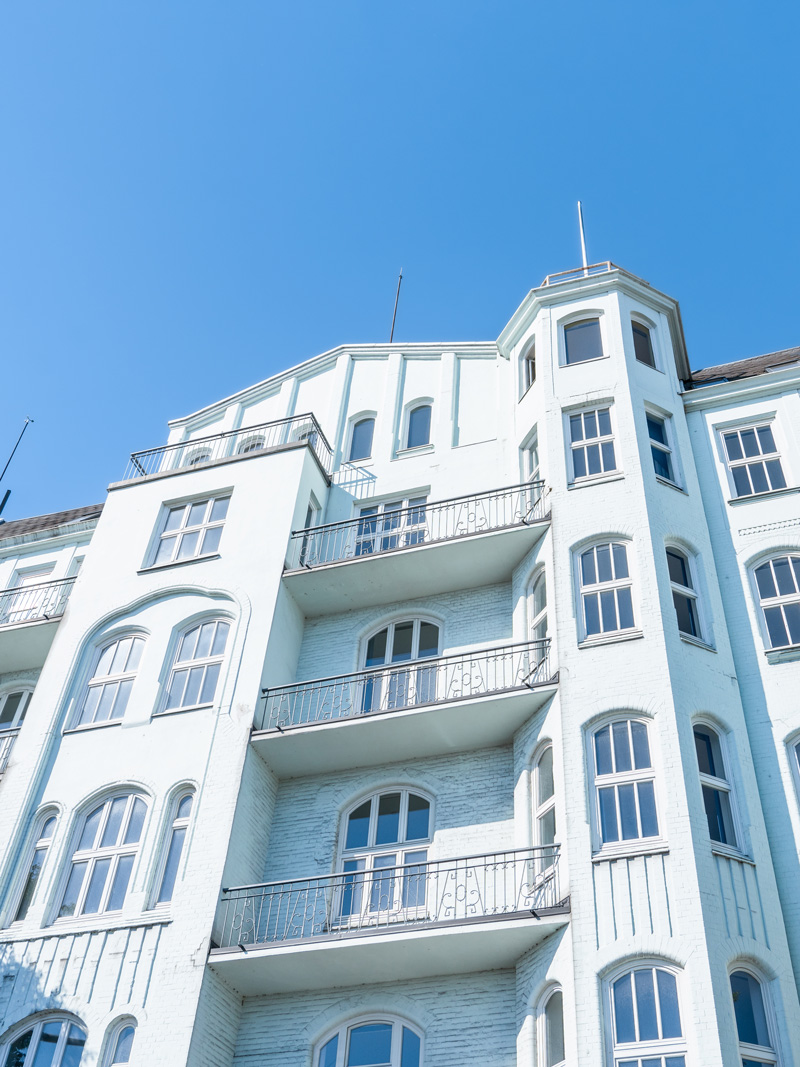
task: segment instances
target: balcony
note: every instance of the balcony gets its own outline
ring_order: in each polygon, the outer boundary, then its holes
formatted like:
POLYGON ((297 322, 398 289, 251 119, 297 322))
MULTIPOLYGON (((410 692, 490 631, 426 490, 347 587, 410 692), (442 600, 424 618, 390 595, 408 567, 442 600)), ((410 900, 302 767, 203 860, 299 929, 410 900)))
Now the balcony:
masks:
POLYGON ((304 444, 311 448, 325 473, 330 476, 332 460, 332 450, 313 414, 304 414, 137 452, 132 453, 123 478, 123 482, 154 476, 161 476, 181 470, 207 466, 243 456, 276 451, 304 444))
POLYGON ((12 749, 19 733, 19 729, 0 732, 0 776, 1 778, 7 767, 12 749))
POLYGON ((458 590, 508 580, 516 566, 543 535, 549 524, 546 488, 540 480, 439 502, 430 502, 292 532, 284 580, 301 609, 310 616, 382 604, 390 601, 458 590))
POLYGON ((558 873, 559 845, 457 858, 223 890, 210 964, 244 996, 385 981, 389 975, 393 981, 506 967, 569 920, 569 898, 562 898, 558 873), (433 938, 447 938, 439 945, 433 938))
POLYGON ((64 579, 16 587, 0 591, 0 673, 43 666, 59 621, 65 610, 67 601, 75 581, 75 576, 64 579))
POLYGON ((501 745, 510 742, 516 730, 555 694, 559 678, 551 665, 549 638, 484 650, 414 661, 402 666, 373 669, 263 690, 264 704, 256 716, 252 744, 281 778, 501 745))

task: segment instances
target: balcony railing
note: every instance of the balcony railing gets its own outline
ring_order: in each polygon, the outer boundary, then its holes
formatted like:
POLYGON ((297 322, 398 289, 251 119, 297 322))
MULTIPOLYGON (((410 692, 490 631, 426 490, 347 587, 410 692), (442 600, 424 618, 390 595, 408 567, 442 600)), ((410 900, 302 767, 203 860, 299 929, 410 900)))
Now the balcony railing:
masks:
POLYGON ((54 581, 28 585, 0 591, 0 627, 55 618, 63 614, 75 580, 75 576, 54 581))
POLYGON ((303 414, 279 420, 137 452, 131 455, 123 480, 127 481, 169 471, 200 466, 239 455, 269 451, 289 444, 303 442, 311 446, 326 474, 331 472, 332 450, 313 414, 303 414))
POLYGON ((532 688, 554 681, 550 663, 550 638, 506 646, 411 662, 400 666, 384 667, 263 690, 265 706, 256 717, 256 729, 283 731, 290 728, 441 703, 470 699, 522 688, 532 688))
POLYGON ((558 874, 559 845, 553 845, 470 857, 409 864, 223 890, 216 942, 221 949, 249 945, 271 946, 295 940, 334 939, 365 932, 400 932, 415 927, 464 924, 497 917, 529 917, 562 904, 558 874))
POLYGON ((10 731, 0 732, 0 777, 6 769, 12 748, 20 730, 16 729, 10 731))
POLYGON ((287 564, 288 569, 308 568, 462 537, 540 521, 546 517, 544 481, 530 481, 524 484, 436 502, 421 502, 403 509, 387 510, 380 514, 361 515, 353 519, 296 531, 291 536, 287 564))
POLYGON ((569 281, 621 269, 610 261, 604 261, 598 263, 559 272, 547 275, 541 285, 542 287, 565 281, 569 281))

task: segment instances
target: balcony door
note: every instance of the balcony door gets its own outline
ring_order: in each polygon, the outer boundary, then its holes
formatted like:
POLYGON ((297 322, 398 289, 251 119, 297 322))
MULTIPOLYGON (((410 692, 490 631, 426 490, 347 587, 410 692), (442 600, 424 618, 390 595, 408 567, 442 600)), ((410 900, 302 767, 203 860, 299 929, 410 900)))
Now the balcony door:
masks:
POLYGON ((0 623, 7 625, 35 620, 47 613, 47 608, 53 600, 53 589, 41 583, 47 583, 53 571, 53 565, 17 573, 11 584, 11 589, 2 596, 0 608, 0 623))
POLYGON ((385 665, 387 669, 369 675, 362 684, 361 713, 401 709, 415 705, 429 703, 436 699, 437 669, 433 666, 401 666, 413 662, 433 658, 439 655, 440 633, 437 624, 419 619, 409 619, 390 624, 371 636, 366 644, 364 669, 374 670, 385 665))
POLYGON ((355 535, 354 553, 356 557, 422 544, 426 538, 426 496, 421 496, 385 502, 360 508, 355 535))

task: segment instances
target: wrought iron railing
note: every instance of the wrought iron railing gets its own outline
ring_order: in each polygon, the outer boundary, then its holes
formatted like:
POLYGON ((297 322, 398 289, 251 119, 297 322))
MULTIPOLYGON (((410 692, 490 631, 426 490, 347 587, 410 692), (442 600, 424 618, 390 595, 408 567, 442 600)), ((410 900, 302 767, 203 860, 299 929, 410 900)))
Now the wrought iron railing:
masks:
POLYGON ((576 280, 582 277, 586 277, 621 269, 609 260, 547 275, 541 285, 542 287, 558 283, 558 282, 576 280))
POLYGON ((62 615, 75 581, 75 576, 54 581, 27 585, 0 591, 0 626, 51 619, 62 615))
POLYGON ((509 690, 535 687, 554 681, 550 660, 550 638, 506 646, 410 662, 263 690, 264 706, 256 715, 255 728, 259 730, 283 730, 322 722, 486 696, 509 690))
POLYGON ((268 451, 294 443, 304 442, 311 447, 326 473, 331 473, 332 450, 313 414, 302 414, 283 419, 137 452, 131 455, 123 480, 131 480, 157 473, 198 466, 248 453, 268 451))
POLYGON ((463 924, 496 917, 529 917, 564 904, 560 893, 558 871, 559 845, 553 845, 461 858, 436 860, 223 890, 214 941, 221 948, 250 945, 270 946, 301 939, 333 939, 364 932, 399 932, 413 927, 463 924))
POLYGON ((546 517, 545 487, 543 481, 530 481, 524 484, 436 502, 419 501, 406 508, 386 509, 380 514, 362 514, 352 519, 292 532, 286 564, 289 570, 344 561, 402 549, 540 521, 546 517))
POLYGON ((5 771, 9 760, 10 754, 18 734, 20 730, 17 729, 0 732, 0 776, 5 771))

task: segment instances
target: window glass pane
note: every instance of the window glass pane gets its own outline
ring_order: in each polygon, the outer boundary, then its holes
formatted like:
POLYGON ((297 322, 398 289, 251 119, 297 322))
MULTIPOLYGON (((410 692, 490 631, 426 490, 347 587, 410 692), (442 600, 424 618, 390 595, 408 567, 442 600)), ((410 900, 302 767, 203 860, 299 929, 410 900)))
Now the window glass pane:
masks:
POLYGON ((82 850, 93 846, 105 805, 100 805, 87 817, 81 837, 78 844, 78 850, 82 850))
POLYGON ((366 663, 366 667, 370 667, 382 665, 385 661, 386 657, 387 637, 388 632, 386 628, 369 639, 367 646, 366 663))
POLYGON ((620 544, 613 544, 614 573, 615 579, 621 579, 629 577, 627 558, 627 552, 625 546, 620 544))
POLYGON ((24 1064, 26 1052, 30 1044, 33 1032, 32 1030, 28 1030, 13 1042, 9 1050, 8 1057, 6 1061, 5 1067, 20 1067, 24 1064))
POLYGON ((230 499, 229 497, 215 499, 213 503, 209 520, 210 522, 223 521, 226 517, 230 499))
POLYGON ((190 505, 188 518, 186 524, 187 527, 192 527, 201 524, 204 520, 207 508, 208 501, 200 501, 190 505))
POLYGON ((368 846, 368 840, 371 805, 372 801, 366 801, 351 813, 348 819, 345 847, 347 849, 368 846))
POLYGON ((602 618, 602 627, 604 632, 609 632, 618 629, 616 606, 616 598, 614 590, 600 593, 600 603, 602 618))
POLYGON ((711 737, 707 732, 694 728, 695 745, 697 756, 699 769, 701 773, 717 776, 715 768, 714 757, 711 737))
POLYGON ((356 423, 353 429, 349 459, 352 461, 366 459, 371 456, 374 425, 375 420, 371 418, 367 418, 356 423))
POLYGON ((585 622, 587 637, 601 632, 599 609, 599 598, 597 594, 584 595, 585 622))
POLYGON ((720 791, 703 784, 702 789, 703 800, 710 838, 714 841, 727 844, 733 842, 728 842, 721 803, 721 795, 720 791))
POLYGON ((177 538, 173 536, 164 538, 160 541, 154 564, 159 564, 171 561, 174 553, 177 538))
POLYGON ((538 766, 537 783, 538 787, 537 791, 538 803, 540 805, 554 795, 553 762, 553 751, 551 747, 548 747, 539 759, 538 766))
POLYGON ((437 656, 439 649, 439 629, 436 625, 423 621, 420 625, 419 650, 418 657, 423 658, 437 656))
POLYGON ((533 616, 534 618, 540 614, 546 606, 547 599, 546 596, 546 581, 543 573, 536 581, 533 590, 533 616))
POLYGON ((770 426, 757 427, 757 433, 760 446, 762 453, 773 453, 777 451, 772 431, 770 426))
POLYGON ((796 602, 785 605, 784 610, 786 621, 789 631, 790 640, 792 644, 800 644, 800 602, 796 602))
POLYGON ((584 426, 584 431, 586 439, 592 439, 598 437, 597 424, 597 413, 594 411, 588 411, 583 414, 584 426))
POLYGON ((108 858, 104 858, 97 861, 93 868, 83 908, 83 913, 93 914, 99 911, 101 901, 112 860, 108 858))
POLYGON ((598 427, 600 435, 606 436, 611 434, 610 410, 607 408, 605 409, 599 409, 597 413, 598 421, 598 427))
POLYGON ((87 866, 86 861, 78 863, 74 863, 72 868, 59 911, 59 917, 70 916, 74 914, 78 898, 87 866))
POLYGON ((571 364, 603 357, 599 319, 592 319, 570 325, 565 328, 565 337, 566 359, 567 364, 571 364))
POLYGON ((610 471, 616 469, 614 445, 610 440, 602 443, 602 465, 604 471, 610 471))
POLYGON ((642 837, 654 837, 658 835, 658 828, 654 792, 654 785, 652 781, 639 782, 637 786, 642 830, 642 837))
POLYGON ((734 432, 723 435, 726 447, 727 454, 730 461, 736 461, 742 459, 743 455, 738 433, 734 432))
POLYGON ((764 612, 770 639, 770 643, 771 647, 781 647, 790 644, 787 630, 785 626, 782 612, 780 608, 767 608, 764 612))
POLYGON ((407 448, 413 448, 428 444, 430 440, 431 405, 423 405, 412 410, 409 417, 407 448))
POLYGON ((553 1067, 565 1060, 563 1022, 563 997, 561 991, 556 991, 548 1000, 545 1008, 546 1036, 546 1067, 553 1067))
POLYGON ((586 476, 587 472, 585 455, 585 451, 582 449, 573 450, 572 456, 573 460, 573 467, 574 477, 577 478, 586 476))
POLYGON ((636 994, 639 1040, 644 1041, 658 1039, 659 1035, 656 1013, 653 971, 649 969, 634 971, 634 978, 636 994))
POLYGON ((12 693, 7 697, 0 714, 0 725, 7 725, 12 722, 22 699, 23 693, 12 693))
POLYGON ((651 367, 655 366, 649 330, 645 327, 634 323, 632 328, 635 353, 635 358, 639 361, 651 367))
POLYGON ((623 840, 630 840, 640 837, 636 815, 635 790, 634 784, 625 784, 618 787, 618 794, 620 814, 621 834, 623 840))
POLYGON ((614 747, 614 752, 615 770, 618 772, 631 770, 632 766, 631 755, 628 731, 628 721, 615 722, 612 727, 614 747))
POLYGON ((47 852, 47 848, 38 848, 34 852, 23 891, 14 921, 21 921, 26 917, 47 852))
POLYGON ((123 844, 139 843, 140 838, 147 807, 144 801, 140 798, 136 797, 133 802, 132 810, 123 844))
POLYGON ((188 673, 187 683, 180 706, 185 707, 191 707, 199 704, 199 696, 201 683, 204 675, 204 667, 196 667, 191 669, 188 673))
POLYGON ((590 549, 582 554, 581 559, 581 563, 582 585, 588 585, 595 584, 597 580, 595 566, 594 550, 590 549))
POLYGON ((740 1041, 771 1048, 760 984, 755 978, 745 972, 734 972, 730 978, 738 1035, 740 1041))
POLYGON ((673 601, 676 613, 679 632, 695 637, 699 637, 699 629, 696 616, 695 604, 692 598, 673 592, 673 601))
POLYGON ((179 862, 186 832, 186 828, 180 827, 173 830, 161 885, 158 897, 157 903, 169 902, 172 898, 179 862))
POLYGON ((199 703, 203 704, 212 702, 214 698, 217 682, 220 671, 220 663, 212 663, 206 669, 202 688, 199 699, 199 703))
POLYGON ((107 847, 116 845, 128 800, 127 796, 115 798, 111 803, 108 817, 103 835, 100 843, 100 847, 107 847))
POLYGON ((758 493, 767 492, 770 487, 766 475, 763 462, 759 462, 747 465, 754 493, 758 493))
POLYGON ((167 520, 164 528, 165 532, 175 531, 180 528, 184 514, 186 510, 185 506, 180 506, 175 508, 171 508, 168 513, 167 520))
POLYGON ((112 711, 117 691, 117 686, 114 682, 98 688, 100 694, 100 698, 95 712, 94 719, 95 722, 103 722, 108 720, 111 716, 112 711))
POLYGON ((583 440, 583 420, 580 414, 570 415, 570 429, 571 439, 573 443, 578 442, 583 440))
POLYGON ((130 1062, 130 1056, 132 1048, 135 1031, 133 1027, 126 1027, 119 1033, 114 1054, 111 1064, 125 1064, 130 1062))
POLYGON ((622 588, 617 591, 620 629, 628 629, 634 627, 634 619, 632 607, 632 600, 630 588, 622 588))
POLYGON ((182 700, 183 692, 188 675, 188 671, 184 670, 178 670, 173 672, 169 687, 166 704, 166 708, 169 709, 182 706, 182 700))
POLYGON ((598 792, 599 805, 600 809, 601 835, 603 843, 613 842, 619 840, 615 800, 615 788, 601 788, 598 792))
POLYGON ((755 575, 760 597, 763 599, 768 598, 775 597, 777 594, 770 563, 766 563, 755 569, 755 575))
POLYGON ((667 447, 668 443, 666 436, 665 425, 663 420, 649 414, 646 417, 649 437, 653 440, 667 447))
POLYGON ((201 625, 198 640, 194 652, 193 659, 199 659, 208 657, 210 653, 212 640, 215 629, 215 623, 208 622, 201 625))
POLYGON ((735 490, 737 496, 743 496, 750 495, 753 491, 751 488, 747 466, 734 467, 731 473, 733 477, 735 490))
POLYGON ((430 803, 424 798, 414 794, 409 794, 406 841, 426 839, 429 835, 430 803))
POLYGON ((611 545, 605 544, 597 547, 596 551, 597 565, 597 581, 601 583, 612 581, 611 554, 611 545))
POLYGON ((786 488, 786 483, 781 464, 779 460, 767 460, 765 464, 771 489, 776 490, 786 488))
POLYGON ((399 838, 399 817, 401 797, 399 793, 383 794, 379 799, 376 839, 376 845, 398 842, 399 838))
POLYGON ((201 554, 209 554, 217 551, 221 540, 223 526, 209 527, 204 533, 202 545, 200 551, 201 554))
POLYGON ((177 810, 176 817, 179 818, 188 818, 191 813, 193 802, 193 795, 187 795, 181 799, 177 810))
POLYGON ((179 560, 192 557, 197 554, 198 544, 200 534, 198 530, 184 535, 181 539, 177 557, 179 560))
POLYGON ((546 813, 539 818, 537 825, 538 829, 537 840, 538 845, 548 846, 554 844, 556 828, 555 808, 551 807, 546 813))
POLYGON ((686 560, 679 553, 668 549, 666 553, 670 579, 674 583, 690 588, 692 587, 688 571, 686 560))
POLYGON ((612 773, 611 747, 610 736, 610 728, 606 726, 595 733, 595 747, 596 773, 599 775, 612 773))
POLYGON ((391 663, 400 662, 412 659, 413 622, 406 622, 395 625, 392 649, 391 663))
POLYGON ((110 668, 108 674, 115 674, 122 673, 125 669, 125 667, 132 642, 133 641, 129 638, 119 640, 116 644, 110 668))
POLYGON ((216 625, 216 631, 211 651, 212 656, 221 655, 224 653, 230 628, 229 624, 225 622, 218 622, 216 625))
POLYGON ((389 1065, 391 1061, 391 1044, 392 1028, 390 1024, 382 1023, 374 1023, 353 1028, 350 1033, 347 1067, 373 1067, 373 1065, 389 1065))
POLYGON ((651 445, 651 451, 655 472, 657 475, 670 481, 674 480, 673 475, 670 454, 651 445))
POLYGON ((634 761, 634 765, 636 769, 646 768, 651 766, 651 762, 647 728, 645 724, 638 722, 630 722, 633 745, 634 761))
POLYGON ((600 450, 598 444, 591 444, 586 449, 586 456, 588 471, 589 475, 593 475, 601 472, 600 450))
POLYGON ((134 855, 126 855, 119 858, 106 908, 108 912, 122 909, 134 860, 134 855))
POLYGON ((613 983, 613 990, 616 1038, 617 1044, 636 1041, 636 1033, 634 1021, 631 975, 626 974, 613 983))
POLYGON ((420 1067, 421 1042, 419 1037, 412 1031, 404 1026, 402 1034, 402 1045, 400 1067, 420 1067))
POLYGON ((62 1023, 52 1022, 44 1025, 41 1032, 32 1063, 32 1067, 49 1067, 53 1064, 56 1048, 61 1031, 62 1023))
POLYGON ((788 557, 781 557, 772 561, 773 571, 779 595, 789 595, 795 593, 795 587, 793 574, 788 557))
POLYGON ((761 454, 758 447, 756 435, 754 429, 745 429, 740 432, 740 438, 745 457, 755 457, 761 454))
POLYGON ((319 1062, 319 1067, 336 1067, 336 1062, 338 1046, 338 1034, 329 1041, 323 1047, 320 1053, 319 1062))
POLYGON ((200 631, 200 627, 196 626, 189 630, 183 635, 179 652, 177 659, 180 662, 187 662, 194 658, 194 651, 200 631))

